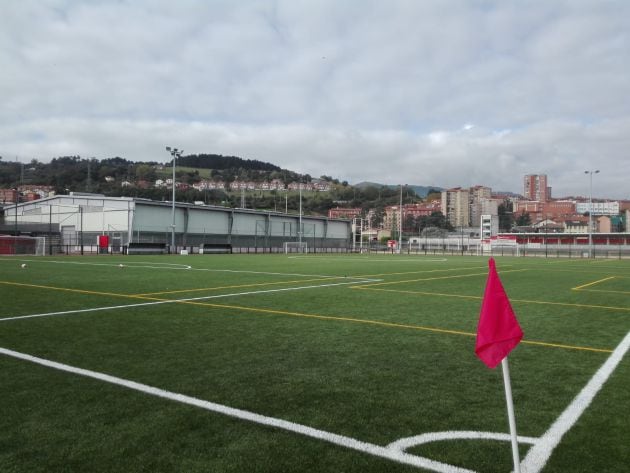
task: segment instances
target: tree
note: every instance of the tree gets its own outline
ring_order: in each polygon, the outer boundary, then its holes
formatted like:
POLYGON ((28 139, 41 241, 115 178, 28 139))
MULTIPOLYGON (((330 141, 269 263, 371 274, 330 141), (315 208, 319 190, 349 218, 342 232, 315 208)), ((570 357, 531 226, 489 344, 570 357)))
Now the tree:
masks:
POLYGON ((531 225, 531 219, 530 214, 523 211, 521 213, 516 220, 516 225, 519 226, 527 226, 531 225))
POLYGON ((382 205, 381 206, 374 208, 370 221, 370 227, 373 228, 380 228, 383 222, 384 214, 385 216, 384 208, 382 205))
POLYGON ((511 203, 507 200, 498 206, 499 230, 503 232, 509 232, 514 225, 514 219, 513 212, 510 210, 512 207, 511 203))

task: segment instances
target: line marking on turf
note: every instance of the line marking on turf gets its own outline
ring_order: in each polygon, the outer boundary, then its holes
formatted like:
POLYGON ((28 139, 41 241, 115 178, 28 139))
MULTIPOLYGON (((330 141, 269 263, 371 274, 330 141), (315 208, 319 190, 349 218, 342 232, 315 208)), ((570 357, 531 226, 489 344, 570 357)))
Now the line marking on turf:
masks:
POLYGON ((611 355, 564 411, 529 451, 521 463, 523 471, 527 473, 539 473, 545 466, 552 453, 564 436, 578 420, 591 403, 604 384, 612 374, 630 348, 630 331, 624 338, 611 355))
MULTIPOLYGON (((135 391, 269 427, 281 429, 364 453, 401 463, 427 469, 441 473, 474 473, 473 471, 404 452, 407 448, 431 442, 446 440, 470 440, 483 439, 507 441, 510 435, 500 433, 467 431, 453 432, 434 432, 397 440, 384 447, 293 422, 227 406, 110 375, 65 364, 56 362, 0 347, 0 354, 46 367, 123 387, 135 391)), ((528 473, 539 473, 545 466, 549 458, 564 436, 576 423, 617 367, 630 348, 630 331, 610 356, 568 406, 544 434, 538 438, 519 436, 518 442, 533 444, 521 463, 522 471, 528 473)))
POLYGON ((342 277, 338 277, 334 278, 326 277, 327 278, 306 279, 285 281, 281 281, 260 283, 255 283, 236 285, 189 289, 185 289, 169 291, 165 291, 148 293, 134 294, 134 296, 141 296, 160 295, 180 293, 221 290, 226 289, 232 289, 248 287, 253 287, 275 285, 301 283, 323 281, 334 279, 345 279, 342 277))
MULTIPOLYGON (((447 269, 421 270, 413 271, 395 272, 375 274, 363 275, 359 276, 367 278, 372 277, 380 277, 398 275, 415 274, 419 274, 447 272, 480 269, 487 269, 487 266, 477 266, 473 267, 467 267, 447 269)), ((511 265, 507 265, 503 267, 507 267, 511 265)))
MULTIPOLYGON (((88 293, 99 295, 116 296, 124 298, 131 298, 151 301, 149 302, 83 309, 24 315, 20 316, 0 318, 0 322, 50 316, 67 315, 79 313, 140 307, 153 305, 183 303, 194 303, 195 301, 248 295, 309 289, 347 285, 357 283, 355 282, 342 282, 344 283, 323 284, 321 285, 274 289, 215 295, 192 298, 180 299, 164 299, 152 297, 120 294, 102 293, 90 291, 88 293)), ((81 293, 86 291, 80 290, 68 289, 45 286, 33 285, 18 283, 9 283, 0 281, 0 284, 11 284, 56 290, 62 290, 81 293)))
POLYGON ((189 270, 193 268, 188 265, 176 263, 166 263, 158 262, 148 263, 137 261, 131 261, 127 260, 123 261, 117 261, 106 263, 96 263, 72 261, 47 260, 31 259, 24 259, 20 258, 19 261, 38 263, 65 264, 87 266, 92 266, 119 267, 120 264, 124 264, 128 268, 160 269, 181 270, 189 270))
POLYGON ((393 259, 399 257, 387 257, 389 256, 381 257, 367 256, 345 257, 308 256, 289 256, 288 259, 307 259, 311 260, 316 259, 319 261, 323 260, 340 261, 350 261, 363 263, 364 262, 368 263, 381 262, 387 263, 408 262, 416 262, 414 263, 423 262, 444 262, 449 261, 445 258, 431 259, 393 259))
POLYGON ((587 289, 580 289, 579 292, 590 292, 603 293, 618 294, 622 294, 626 295, 630 294, 630 292, 628 291, 609 290, 587 289))
MULTIPOLYGON (((68 264, 75 265, 119 267, 119 264, 123 264, 130 269, 140 268, 161 269, 187 270, 209 272, 220 272, 242 274, 272 275, 285 276, 306 277, 329 278, 339 278, 339 275, 324 275, 312 274, 292 273, 270 272, 246 270, 235 270, 207 268, 193 268, 192 266, 173 263, 151 263, 162 266, 148 266, 144 263, 140 261, 133 261, 125 260, 112 263, 95 263, 68 261, 32 259, 26 259, 20 258, 18 261, 30 262, 42 264, 50 263, 57 264, 68 264), (164 265, 175 266, 171 268, 164 265)), ((347 276, 348 279, 366 279, 362 277, 347 276)))
MULTIPOLYGON (((153 297, 105 293, 101 295, 113 295, 118 297, 139 299, 150 301, 141 303, 53 312, 0 318, 0 322, 45 317, 58 316, 101 311, 132 308, 166 304, 187 304, 206 307, 245 311, 250 312, 289 316, 324 320, 339 321, 396 328, 408 329, 438 333, 475 337, 475 333, 440 328, 356 318, 352 317, 333 316, 285 311, 281 310, 200 302, 205 300, 279 292, 356 284, 356 281, 348 282, 290 288, 271 289, 266 290, 196 297, 197 298, 173 299, 164 299, 153 297)), ((547 347, 583 351, 610 353, 610 349, 577 346, 536 341, 523 340, 521 343, 547 347)), ((75 290, 35 285, 33 287, 57 290, 75 291, 75 290)), ((482 298, 477 296, 459 296, 480 299, 482 298)), ((21 285, 30 285, 19 283, 9 283, 21 285)), ((376 290, 389 291, 385 289, 373 289, 376 290)), ((102 293, 92 292, 98 296, 102 293)))
MULTIPOLYGON (((464 278, 483 276, 487 276, 487 271, 482 273, 475 273, 460 275, 441 276, 435 277, 407 280, 393 281, 373 283, 359 286, 362 288, 368 288, 376 286, 389 285, 401 284, 406 283, 427 281, 464 278)), ((500 271, 500 274, 512 272, 518 272, 529 271, 526 269, 520 269, 514 270, 500 271)))
MULTIPOLYGON (((403 452, 407 449, 428 443, 447 440, 493 440, 511 442, 511 435, 506 433, 487 432, 477 431, 444 431, 442 432, 433 432, 400 439, 387 445, 388 448, 399 450, 403 452)), ((539 440, 538 438, 519 435, 517 438, 519 443, 534 444, 539 440)))
POLYGON ((13 286, 28 287, 51 290, 70 292, 84 294, 107 296, 120 297, 143 298, 140 296, 128 295, 117 293, 112 293, 108 292, 87 290, 72 288, 66 288, 53 286, 41 285, 26 283, 21 283, 9 281, 0 281, 0 284, 8 285, 13 286))
POLYGON ((584 288, 588 287, 607 281, 615 278, 615 276, 611 276, 602 279, 572 288, 572 290, 581 290, 584 288))
POLYGON ((358 440, 354 438, 332 433, 297 423, 255 413, 247 410, 239 409, 166 390, 99 372, 85 369, 29 355, 0 347, 0 354, 36 364, 42 366, 108 383, 153 396, 199 408, 216 413, 265 426, 284 430, 371 455, 401 463, 431 470, 440 473, 474 473, 470 470, 443 463, 424 457, 405 453, 398 449, 385 447, 358 440))
MULTIPOLYGON (((354 286, 350 289, 373 291, 390 292, 406 294, 423 295, 429 296, 444 297, 482 300, 482 296, 477 296, 454 294, 430 292, 425 291, 403 290, 376 288, 371 284, 367 285, 354 286)), ((630 311, 630 307, 608 306, 589 304, 569 303, 561 302, 541 301, 509 298, 511 303, 521 303, 558 306, 599 309, 617 311, 630 311)))

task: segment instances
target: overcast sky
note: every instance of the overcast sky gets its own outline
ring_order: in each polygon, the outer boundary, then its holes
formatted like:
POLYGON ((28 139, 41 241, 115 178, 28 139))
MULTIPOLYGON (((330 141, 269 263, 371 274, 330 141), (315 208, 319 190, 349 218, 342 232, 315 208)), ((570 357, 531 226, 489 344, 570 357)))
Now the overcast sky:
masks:
POLYGON ((588 170, 602 170, 593 179, 593 197, 630 198, 630 0, 531 0, 225 0, 1 0, 0 7, 0 155, 4 160, 43 161, 62 155, 103 158, 118 156, 135 161, 169 161, 165 145, 185 149, 185 154, 215 153, 271 162, 281 167, 318 177, 325 174, 354 183, 369 181, 453 187, 481 184, 500 190, 522 192, 524 174, 547 174, 555 196, 589 194, 588 170))

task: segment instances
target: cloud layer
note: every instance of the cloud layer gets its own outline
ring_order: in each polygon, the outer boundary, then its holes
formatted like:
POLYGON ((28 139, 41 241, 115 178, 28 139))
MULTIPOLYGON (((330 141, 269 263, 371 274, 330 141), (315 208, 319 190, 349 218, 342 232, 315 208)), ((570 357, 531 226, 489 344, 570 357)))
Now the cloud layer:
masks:
POLYGON ((65 154, 166 161, 165 144, 193 153, 220 153, 262 160, 315 176, 327 174, 356 183, 363 180, 449 186, 489 185, 496 190, 521 191, 523 174, 547 173, 555 195, 584 195, 589 191, 584 169, 601 169, 594 183, 594 195, 628 199, 630 130, 630 3, 624 1, 531 1, 519 2, 454 0, 373 2, 320 0, 238 1, 124 1, 26 0, 4 4, 0 22, 0 95, 0 154, 4 159, 45 160, 65 154))

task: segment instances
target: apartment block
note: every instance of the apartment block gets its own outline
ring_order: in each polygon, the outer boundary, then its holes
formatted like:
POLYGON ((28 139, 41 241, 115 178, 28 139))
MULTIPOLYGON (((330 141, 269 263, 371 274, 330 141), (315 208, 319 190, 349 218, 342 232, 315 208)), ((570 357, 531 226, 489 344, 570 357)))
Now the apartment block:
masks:
POLYGON ((526 175, 524 178, 524 197, 529 200, 535 201, 546 202, 551 199, 551 187, 548 187, 547 175, 542 174, 540 175, 526 175))
POLYGON ((442 213, 454 227, 468 227, 470 223, 470 191, 467 189, 463 189, 459 187, 442 191, 441 196, 441 209, 442 213))

